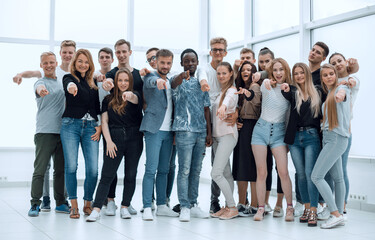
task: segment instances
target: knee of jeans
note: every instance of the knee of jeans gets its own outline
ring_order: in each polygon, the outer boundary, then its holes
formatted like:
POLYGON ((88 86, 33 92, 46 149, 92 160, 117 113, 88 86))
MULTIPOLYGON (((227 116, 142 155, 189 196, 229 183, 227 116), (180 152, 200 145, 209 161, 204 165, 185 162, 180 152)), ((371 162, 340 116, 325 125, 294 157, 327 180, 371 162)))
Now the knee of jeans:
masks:
POLYGON ((151 176, 155 176, 156 172, 156 169, 147 168, 146 166, 145 175, 151 176))
POLYGON ((317 184, 319 180, 323 179, 321 178, 316 174, 313 172, 312 171, 311 177, 311 181, 315 184, 317 184))
POLYGON ((73 164, 69 165, 65 165, 65 168, 64 169, 66 174, 76 173, 78 165, 76 164, 73 164))
POLYGON ((297 172, 298 181, 307 181, 307 178, 305 172, 297 172))
POLYGON ((182 177, 188 177, 190 173, 190 168, 186 167, 180 167, 179 172, 178 170, 178 175, 182 177))
POLYGON ((223 177, 222 173, 221 173, 218 171, 212 170, 211 173, 211 178, 216 182, 222 178, 223 177))

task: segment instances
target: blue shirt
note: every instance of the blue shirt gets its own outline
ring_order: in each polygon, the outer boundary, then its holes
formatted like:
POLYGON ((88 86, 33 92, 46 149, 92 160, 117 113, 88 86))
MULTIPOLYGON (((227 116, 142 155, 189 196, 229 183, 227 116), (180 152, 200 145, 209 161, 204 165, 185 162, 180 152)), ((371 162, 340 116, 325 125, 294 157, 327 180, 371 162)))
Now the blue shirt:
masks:
MULTIPOLYGON (((210 107, 210 100, 209 96, 207 92, 202 92, 200 84, 197 78, 191 76, 189 80, 183 80, 182 84, 173 89, 174 113, 174 119, 172 129, 172 131, 204 132, 206 132, 206 121, 204 113, 204 107, 210 107)), ((174 78, 173 76, 172 82, 174 78)))

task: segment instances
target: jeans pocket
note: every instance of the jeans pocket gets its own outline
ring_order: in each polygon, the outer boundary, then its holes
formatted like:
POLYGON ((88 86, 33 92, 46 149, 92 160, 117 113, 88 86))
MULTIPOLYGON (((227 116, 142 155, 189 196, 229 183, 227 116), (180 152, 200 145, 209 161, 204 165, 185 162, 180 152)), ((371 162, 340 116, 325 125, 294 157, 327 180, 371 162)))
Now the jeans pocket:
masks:
POLYGON ((318 133, 316 128, 310 128, 312 129, 307 129, 306 131, 308 135, 315 137, 318 136, 318 133))
POLYGON ((62 119, 62 125, 71 125, 74 121, 74 119, 72 118, 66 117, 62 119))

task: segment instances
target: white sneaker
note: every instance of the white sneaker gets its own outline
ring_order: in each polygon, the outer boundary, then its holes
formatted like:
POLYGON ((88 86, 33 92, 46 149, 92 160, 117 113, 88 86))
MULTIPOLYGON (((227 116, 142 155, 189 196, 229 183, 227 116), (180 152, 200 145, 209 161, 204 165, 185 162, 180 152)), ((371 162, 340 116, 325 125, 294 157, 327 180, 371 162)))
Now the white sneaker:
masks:
POLYGON ((105 210, 105 215, 110 216, 115 216, 116 212, 117 206, 116 206, 114 201, 109 201, 107 205, 106 212, 105 210))
POLYGON ((179 218, 180 223, 181 222, 189 222, 190 220, 190 209, 185 207, 184 206, 181 210, 179 218))
POLYGON ((320 204, 318 204, 317 210, 317 214, 321 213, 324 209, 324 208, 325 207, 320 204))
POLYGON ((120 211, 120 217, 123 219, 131 219, 131 215, 129 211, 129 209, 124 207, 125 208, 121 208, 120 211))
POLYGON ((190 209, 190 216, 194 218, 198 218, 205 219, 210 217, 209 213, 207 212, 202 211, 198 206, 195 206, 190 209))
POLYGON ((302 216, 302 215, 304 211, 304 205, 299 202, 297 202, 294 207, 294 217, 298 217, 302 216))
POLYGON ((275 206, 275 207, 273 211, 273 217, 282 217, 284 216, 284 212, 283 208, 279 206, 275 206))
POLYGON ((151 204, 151 208, 153 212, 156 208, 155 207, 155 201, 153 200, 151 204))
POLYGON ((100 212, 99 212, 95 210, 93 210, 90 215, 86 218, 86 222, 95 222, 100 219, 100 212))
POLYGON ((129 205, 128 210, 131 215, 136 215, 137 213, 137 209, 136 211, 132 205, 129 205))
POLYGON ((323 229, 327 229, 332 228, 339 225, 344 222, 344 219, 342 215, 338 216, 340 217, 333 216, 335 215, 330 215, 328 220, 320 226, 323 229))
POLYGON ((272 212, 273 210, 269 204, 267 204, 269 203, 265 204, 265 208, 264 209, 266 213, 272 212))
POLYGON ((164 204, 165 205, 159 205, 157 206, 156 215, 159 216, 177 217, 179 216, 179 214, 175 212, 164 204))
POLYGON ((150 207, 148 208, 144 208, 142 219, 145 221, 153 221, 153 216, 151 208, 150 207))
POLYGON ((328 220, 330 216, 330 212, 328 208, 329 207, 325 207, 322 212, 317 214, 317 219, 320 220, 328 220))

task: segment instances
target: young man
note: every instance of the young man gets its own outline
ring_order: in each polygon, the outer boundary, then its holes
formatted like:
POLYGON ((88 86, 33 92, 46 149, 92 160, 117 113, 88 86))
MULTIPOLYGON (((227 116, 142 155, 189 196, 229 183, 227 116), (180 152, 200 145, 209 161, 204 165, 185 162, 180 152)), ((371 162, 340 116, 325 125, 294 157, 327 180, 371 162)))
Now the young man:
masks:
POLYGON ((255 55, 254 51, 249 48, 242 48, 240 52, 240 59, 236 59, 234 64, 233 67, 233 68, 235 75, 237 75, 239 68, 242 64, 244 61, 248 61, 252 63, 253 65, 256 62, 255 55))
POLYGON ((101 105, 103 100, 105 96, 109 94, 109 92, 104 90, 102 87, 103 80, 105 80, 105 76, 111 69, 111 65, 114 61, 113 56, 113 50, 107 47, 103 47, 105 48, 100 49, 98 55, 98 61, 100 65, 100 70, 96 70, 94 73, 94 78, 97 80, 97 84, 99 89, 99 97, 100 105, 101 105))
MULTIPOLYGON (((221 37, 217 37, 210 40, 210 48, 211 46, 210 55, 212 58, 206 69, 206 78, 202 78, 198 75, 198 79, 203 79, 200 82, 202 91, 208 91, 211 103, 212 104, 220 94, 221 89, 219 81, 217 80, 216 69, 219 64, 223 61, 223 59, 227 54, 227 40, 221 37)), ((216 183, 212 179, 211 186, 211 201, 210 212, 215 213, 221 209, 219 202, 220 190, 216 183)), ((225 121, 229 124, 234 124, 236 121, 238 116, 238 112, 227 117, 225 121)), ((215 156, 213 147, 212 149, 211 154, 211 161, 212 165, 215 156)), ((217 113, 211 113, 211 115, 217 113)))
MULTIPOLYGON (((132 73, 133 79, 133 89, 137 91, 142 95, 143 93, 143 82, 140 75, 139 70, 130 66, 130 57, 132 53, 131 46, 130 42, 123 39, 121 39, 116 42, 114 46, 115 52, 116 57, 118 61, 118 66, 114 68, 105 74, 106 79, 103 82, 102 87, 104 91, 109 92, 114 87, 113 83, 117 72, 120 68, 125 68, 129 69, 132 73)), ((108 194, 108 201, 107 208, 105 214, 111 216, 115 215, 116 211, 116 206, 114 201, 116 189, 117 181, 117 174, 111 185, 110 190, 108 194)), ((130 214, 134 215, 138 212, 130 205, 128 208, 130 214)))
POLYGON ((172 66, 173 58, 173 53, 167 49, 162 49, 157 52, 156 57, 157 71, 146 75, 144 79, 143 93, 147 106, 141 125, 140 130, 144 132, 146 145, 146 157, 145 172, 143 180, 142 188, 143 206, 144 210, 143 215, 143 220, 151 221, 153 218, 151 207, 153 187, 156 173, 156 194, 157 208, 156 215, 163 216, 177 217, 179 215, 166 206, 166 197, 167 177, 169 170, 169 165, 172 149, 173 139, 173 135, 171 131, 172 117, 172 96, 171 92, 170 81, 167 76, 172 66))
MULTIPOLYGON (((62 82, 63 76, 69 72, 69 65, 75 53, 76 49, 76 43, 72 40, 63 40, 60 45, 60 49, 61 65, 55 68, 56 76, 59 82, 62 82)), ((50 206, 50 199, 49 188, 50 190, 49 182, 50 176, 49 174, 50 164, 48 164, 45 175, 43 190, 43 199, 41 207, 41 211, 50 211, 51 207, 50 206)), ((44 72, 39 70, 33 71, 26 71, 19 73, 14 77, 13 76, 13 81, 18 84, 18 85, 22 83, 22 78, 32 78, 34 77, 39 79, 43 77, 44 72)), ((66 191, 65 192, 65 196, 67 196, 66 191)))
POLYGON ((34 85, 34 89, 36 96, 37 108, 38 106, 36 125, 36 133, 34 139, 36 147, 35 152, 34 171, 31 186, 31 208, 27 214, 33 218, 39 215, 42 193, 43 195, 43 184, 46 171, 52 156, 54 164, 54 195, 56 203, 56 212, 69 213, 69 209, 64 196, 64 159, 61 140, 60 139, 60 132, 62 116, 65 108, 65 94, 62 86, 62 82, 56 76, 56 72, 57 63, 55 54, 51 52, 44 52, 41 56, 41 61, 40 65, 44 73, 44 77, 38 80, 34 85))
POLYGON ((172 130, 176 133, 175 139, 178 153, 179 169, 177 178, 178 196, 181 210, 180 215, 180 221, 185 222, 190 221, 190 217, 204 218, 208 218, 209 214, 202 211, 197 205, 200 174, 206 146, 212 145, 210 110, 209 111, 210 101, 209 96, 207 92, 202 92, 200 84, 195 75, 198 63, 198 54, 192 49, 186 49, 181 54, 181 65, 184 69, 184 72, 172 78, 172 83, 174 106, 174 118, 172 130))

